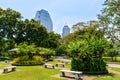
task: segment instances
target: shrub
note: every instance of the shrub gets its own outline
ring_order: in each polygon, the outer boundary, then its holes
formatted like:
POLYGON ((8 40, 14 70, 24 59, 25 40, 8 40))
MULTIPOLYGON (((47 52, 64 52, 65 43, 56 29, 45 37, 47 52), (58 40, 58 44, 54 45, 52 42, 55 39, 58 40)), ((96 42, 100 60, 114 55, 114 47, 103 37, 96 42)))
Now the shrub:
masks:
POLYGON ((83 71, 83 73, 87 73, 86 72, 95 74, 100 72, 101 73, 107 73, 106 64, 103 60, 102 55, 105 54, 106 49, 105 48, 109 47, 109 45, 106 39, 102 38, 98 39, 93 36, 93 37, 85 39, 86 40, 83 40, 72 42, 68 45, 68 50, 69 54, 72 58, 71 67, 72 70, 79 71, 83 71))
POLYGON ((13 61, 13 65, 36 65, 43 64, 43 58, 39 56, 34 56, 30 59, 29 60, 29 56, 20 56, 22 57, 15 58, 13 61))

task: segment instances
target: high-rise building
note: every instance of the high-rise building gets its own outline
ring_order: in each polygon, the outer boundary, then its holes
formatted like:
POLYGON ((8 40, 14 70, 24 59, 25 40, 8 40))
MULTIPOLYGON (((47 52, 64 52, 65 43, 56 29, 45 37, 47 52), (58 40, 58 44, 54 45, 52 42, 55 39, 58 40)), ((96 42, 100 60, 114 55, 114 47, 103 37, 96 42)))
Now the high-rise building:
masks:
POLYGON ((49 11, 47 11, 43 9, 41 10, 36 12, 35 19, 37 21, 44 26, 45 26, 48 32, 52 32, 53 30, 53 24, 50 16, 48 12, 49 11))
POLYGON ((66 24, 65 24, 62 30, 62 37, 66 36, 70 34, 70 29, 68 25, 66 24))

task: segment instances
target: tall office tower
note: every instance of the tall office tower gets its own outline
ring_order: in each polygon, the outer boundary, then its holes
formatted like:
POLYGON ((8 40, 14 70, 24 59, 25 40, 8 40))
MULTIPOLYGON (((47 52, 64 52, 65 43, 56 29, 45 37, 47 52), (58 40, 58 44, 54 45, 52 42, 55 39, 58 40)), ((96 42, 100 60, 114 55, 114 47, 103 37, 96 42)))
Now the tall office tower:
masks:
POLYGON ((37 21, 44 26, 45 26, 48 32, 52 32, 53 30, 53 24, 50 16, 48 12, 49 11, 47 11, 43 9, 41 10, 36 12, 35 19, 37 21))
POLYGON ((66 36, 70 34, 70 27, 69 29, 68 25, 65 24, 62 30, 62 37, 66 36))

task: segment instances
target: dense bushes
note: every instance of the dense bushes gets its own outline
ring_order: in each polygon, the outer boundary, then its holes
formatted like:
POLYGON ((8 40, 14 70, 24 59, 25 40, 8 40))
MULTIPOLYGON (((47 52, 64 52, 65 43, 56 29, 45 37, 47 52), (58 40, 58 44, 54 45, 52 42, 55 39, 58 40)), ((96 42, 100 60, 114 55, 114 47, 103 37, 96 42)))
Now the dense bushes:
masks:
POLYGON ((69 44, 68 49, 69 54, 72 58, 71 67, 72 70, 81 71, 83 71, 83 73, 88 73, 92 74, 101 73, 107 73, 106 64, 103 60, 102 55, 105 54, 107 47, 108 49, 109 44, 105 38, 97 38, 93 36, 93 37, 78 41, 72 42, 69 44))
POLYGON ((84 59, 76 59, 78 58, 75 59, 74 57, 71 63, 71 68, 72 70, 83 71, 83 73, 95 74, 100 73, 107 73, 106 64, 101 58, 100 60, 98 59, 93 58, 88 61, 82 60, 84 59))
POLYGON ((28 57, 30 56, 20 56, 22 57, 18 57, 14 59, 13 64, 14 65, 36 65, 43 64, 43 58, 39 56, 34 56, 31 58, 28 57))
POLYGON ((34 44, 30 45, 29 45, 26 43, 22 43, 18 45, 17 50, 16 52, 13 52, 10 54, 14 56, 12 56, 14 59, 13 64, 16 65, 34 65, 43 64, 43 61, 47 59, 47 60, 51 59, 50 60, 52 59, 51 56, 54 55, 54 50, 49 49, 45 48, 41 48, 40 46, 40 48, 35 46, 34 44))

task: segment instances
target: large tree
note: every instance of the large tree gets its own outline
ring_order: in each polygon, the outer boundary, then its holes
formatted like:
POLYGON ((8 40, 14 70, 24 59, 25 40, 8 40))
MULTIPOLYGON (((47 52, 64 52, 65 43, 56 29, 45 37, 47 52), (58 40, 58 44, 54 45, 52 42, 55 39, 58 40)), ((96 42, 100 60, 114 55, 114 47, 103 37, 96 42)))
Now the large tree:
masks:
POLYGON ((11 39, 13 39, 16 31, 16 26, 15 26, 18 21, 22 18, 20 13, 9 8, 5 10, 4 11, 1 7, 0 10, 0 36, 4 38, 11 39))
POLYGON ((61 37, 59 34, 53 32, 49 32, 48 35, 47 39, 46 40, 45 39, 46 43, 44 43, 45 47, 49 48, 53 48, 54 49, 58 47, 60 43, 59 41, 61 37))
POLYGON ((47 31, 44 26, 40 25, 39 23, 32 19, 30 20, 25 19, 27 20, 19 22, 18 21, 17 28, 18 30, 17 31, 15 39, 17 43, 18 41, 18 44, 22 42, 28 42, 30 44, 35 43, 36 46, 40 46, 44 47, 45 40, 48 38, 48 34, 47 31))
POLYGON ((120 0, 106 0, 103 5, 105 7, 101 10, 101 14, 99 16, 98 14, 99 21, 100 19, 101 26, 103 30, 103 31, 107 37, 108 38, 114 43, 119 40, 120 40, 119 36, 120 32, 120 0))

